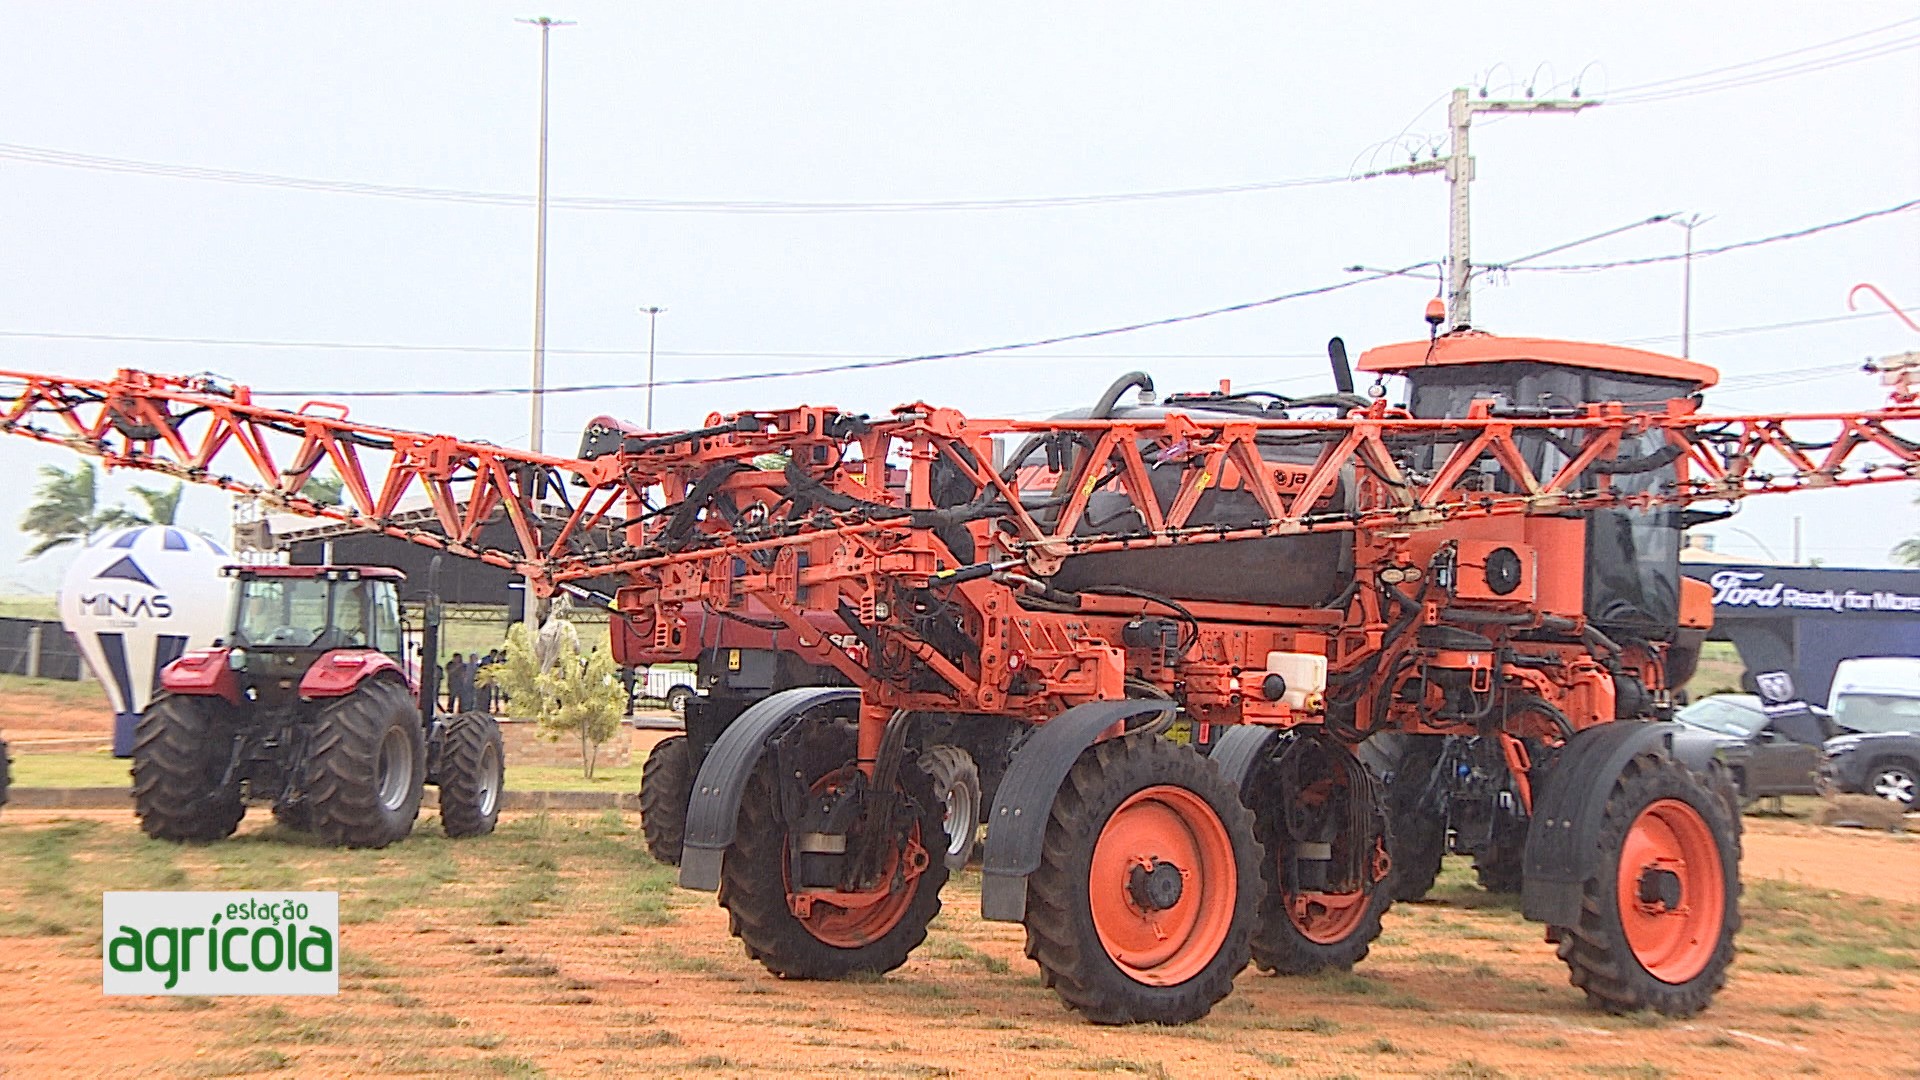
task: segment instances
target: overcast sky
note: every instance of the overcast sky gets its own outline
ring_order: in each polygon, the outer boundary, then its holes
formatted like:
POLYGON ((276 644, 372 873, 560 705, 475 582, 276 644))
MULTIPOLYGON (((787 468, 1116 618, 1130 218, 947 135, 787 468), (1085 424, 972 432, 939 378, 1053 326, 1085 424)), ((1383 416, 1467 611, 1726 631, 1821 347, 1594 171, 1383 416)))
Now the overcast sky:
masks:
MULTIPOLYGON (((267 391, 526 385, 532 332, 534 216, 529 203, 356 195, 341 184, 530 196, 534 187, 539 32, 514 18, 545 14, 578 22, 552 34, 551 195, 629 201, 620 209, 554 208, 549 226, 548 384, 645 380, 646 305, 658 305, 661 380, 976 348, 1177 315, 1340 281, 1347 265, 1402 266, 1445 254, 1445 182, 1436 176, 1398 177, 1180 198, 995 209, 771 214, 712 204, 986 201, 1226 187, 1345 175, 1402 161, 1396 138, 1441 136, 1452 86, 1621 98, 1575 115, 1503 118, 1475 125, 1474 259, 1493 263, 1670 211, 1710 215, 1694 238, 1701 249, 1841 219, 1920 197, 1920 3, 1347 5, 1118 3, 268 4, 6 3, 0 17, 0 367, 100 376, 117 367, 216 372, 267 391), (182 178, 181 167, 322 181, 294 187, 182 178), (637 199, 705 203, 700 212, 635 209, 637 199), (44 151, 87 156, 94 168, 47 164, 44 151), (1733 69, 1636 93, 1631 87, 1733 69)), ((1354 350, 1419 336, 1432 281, 1403 279, 1177 326, 1026 352, 858 373, 658 390, 657 427, 696 425, 709 411, 821 402, 874 411, 917 398, 982 415, 1030 415, 1087 404, 1115 374, 1144 366, 1167 392, 1233 382, 1309 392, 1326 387, 1324 341, 1340 333, 1354 350)), ((1693 355, 1736 381, 1709 406, 1736 411, 1866 407, 1882 399, 1867 375, 1764 380, 1920 347, 1892 315, 1749 333, 1718 332, 1846 316, 1849 287, 1873 281, 1904 306, 1920 308, 1920 212, 1694 262, 1693 355)), ((1513 273, 1475 287, 1475 323, 1498 333, 1596 339, 1679 353, 1680 265, 1593 273, 1513 273)), ((1757 499, 1732 522, 1786 559, 1793 517, 1803 518, 1806 556, 1872 566, 1920 522, 1905 484, 1871 492, 1757 499)), ((525 446, 526 399, 357 399, 355 417, 525 446)), ((593 415, 641 416, 641 391, 551 396, 546 447, 569 452, 593 415)), ((1656 224, 1543 261, 1599 261, 1679 252, 1682 230, 1656 224)), ((4 440, 6 523, 19 519, 39 463, 73 463, 57 450, 4 440)), ((28 540, 0 529, 0 584, 44 592, 58 579, 58 560, 18 563, 28 540)), ((186 521, 226 538, 226 499, 206 490, 189 496, 186 521)), ((1720 527, 1722 550, 1760 556, 1755 540, 1720 527)))

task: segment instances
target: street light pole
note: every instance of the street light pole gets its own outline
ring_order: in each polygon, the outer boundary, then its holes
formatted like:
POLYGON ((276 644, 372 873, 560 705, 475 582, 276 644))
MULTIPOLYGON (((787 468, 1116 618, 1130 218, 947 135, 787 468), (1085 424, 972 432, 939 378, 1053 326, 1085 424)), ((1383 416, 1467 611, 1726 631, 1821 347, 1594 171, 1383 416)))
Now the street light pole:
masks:
POLYGON ((544 340, 546 264, 547 177, 548 141, 548 84, 550 31, 554 27, 574 24, 543 16, 532 19, 517 19, 521 23, 538 26, 541 31, 540 98, 540 118, 537 185, 535 311, 532 369, 532 384, 529 449, 536 454, 543 450, 545 374, 544 340))
POLYGON ((645 423, 648 431, 653 431, 654 414, 653 409, 655 373, 655 344, 657 324, 657 316, 667 309, 657 306, 650 306, 639 309, 649 315, 649 337, 645 423))
POLYGON ((1693 252, 1693 231, 1695 227, 1711 219, 1695 213, 1685 218, 1674 219, 1675 223, 1682 227, 1686 233, 1685 252, 1683 263, 1683 315, 1682 354, 1683 358, 1690 358, 1691 267, 1691 260, 1693 252))

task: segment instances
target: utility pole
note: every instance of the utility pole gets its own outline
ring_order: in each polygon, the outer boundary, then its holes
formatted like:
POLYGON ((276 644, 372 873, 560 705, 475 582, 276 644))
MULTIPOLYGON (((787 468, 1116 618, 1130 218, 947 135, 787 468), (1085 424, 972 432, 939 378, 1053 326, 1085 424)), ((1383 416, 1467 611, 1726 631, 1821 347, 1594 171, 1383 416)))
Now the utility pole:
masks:
POLYGON ((646 412, 645 419, 646 427, 649 432, 653 431, 653 410, 655 371, 655 343, 657 324, 657 316, 667 309, 657 306, 650 306, 639 309, 649 315, 649 340, 647 374, 646 412))
POLYGON ((1450 145, 1448 156, 1386 169, 1383 173, 1416 174, 1444 170, 1449 182, 1449 246, 1447 281, 1448 314, 1454 330, 1471 326, 1470 185, 1476 172, 1469 144, 1472 117, 1481 113, 1530 113, 1575 112, 1601 103, 1597 100, 1569 99, 1497 99, 1473 98, 1466 87, 1454 89, 1449 108, 1450 145))
POLYGON ((525 24, 539 26, 541 33, 540 95, 540 119, 537 186, 535 303, 529 450, 539 454, 543 448, 545 369, 544 343, 546 264, 549 51, 550 31, 557 26, 568 26, 574 23, 543 17, 515 20, 525 24))

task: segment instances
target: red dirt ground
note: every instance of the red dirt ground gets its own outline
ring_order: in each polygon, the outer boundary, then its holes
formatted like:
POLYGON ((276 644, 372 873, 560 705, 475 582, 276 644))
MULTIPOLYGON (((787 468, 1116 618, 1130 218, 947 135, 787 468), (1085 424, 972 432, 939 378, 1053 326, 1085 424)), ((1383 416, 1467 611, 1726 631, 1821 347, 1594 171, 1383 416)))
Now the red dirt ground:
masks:
MULTIPOLYGON (((1818 948, 1755 882, 1785 876, 1879 900, 1848 902, 1910 935, 1920 930, 1909 881, 1920 868, 1920 841, 1756 820, 1747 828, 1748 932, 1730 984, 1708 1012, 1690 1022, 1608 1017, 1589 1011, 1533 925, 1473 889, 1443 889, 1444 900, 1395 907, 1381 942, 1353 977, 1279 979, 1248 972, 1210 1018, 1185 1028, 1095 1028, 1067 1014, 1022 955, 1021 928, 978 919, 978 874, 957 877, 930 941, 903 969, 879 981, 835 984, 781 982, 744 957, 710 896, 671 893, 672 925, 644 929, 610 924, 605 910, 583 903, 506 926, 479 925, 471 912, 428 903, 343 928, 343 949, 354 955, 338 999, 110 999, 99 994, 99 954, 67 937, 0 937, 0 1076, 235 1075, 255 1068, 295 1075, 683 1075, 882 1076, 1542 1076, 1916 1076, 1920 968, 1907 948, 1903 963, 1803 966, 1818 948)), ((4 813, 0 830, 30 830, 85 817, 134 827, 121 813, 4 813)), ((618 868, 563 866, 569 881, 614 877, 618 868)), ((458 847, 470 872, 485 847, 458 847)), ((0 868, 0 912, 11 891, 0 868)), ((288 848, 295 863, 315 853, 288 848)), ((183 866, 207 858, 188 849, 183 866)))

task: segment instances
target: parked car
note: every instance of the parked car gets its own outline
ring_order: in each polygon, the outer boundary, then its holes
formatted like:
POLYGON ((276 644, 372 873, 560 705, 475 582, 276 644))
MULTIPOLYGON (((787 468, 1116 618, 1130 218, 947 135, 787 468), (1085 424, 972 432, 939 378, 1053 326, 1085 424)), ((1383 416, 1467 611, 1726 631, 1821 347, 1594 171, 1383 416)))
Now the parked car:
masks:
MULTIPOLYGON (((1732 774, 1743 807, 1762 797, 1816 794, 1819 790, 1822 747, 1796 740, 1775 729, 1757 694, 1718 694, 1701 699, 1680 710, 1674 717, 1681 726, 1672 743, 1675 757, 1697 771, 1708 772, 1716 761, 1732 774)), ((1825 722, 1825 710, 1813 709, 1815 716, 1825 722)))
POLYGON ((1877 795, 1911 810, 1916 808, 1916 786, 1920 779, 1920 658, 1878 657, 1845 660, 1837 667, 1828 706, 1841 733, 1826 743, 1827 761, 1823 775, 1835 790, 1877 795))

